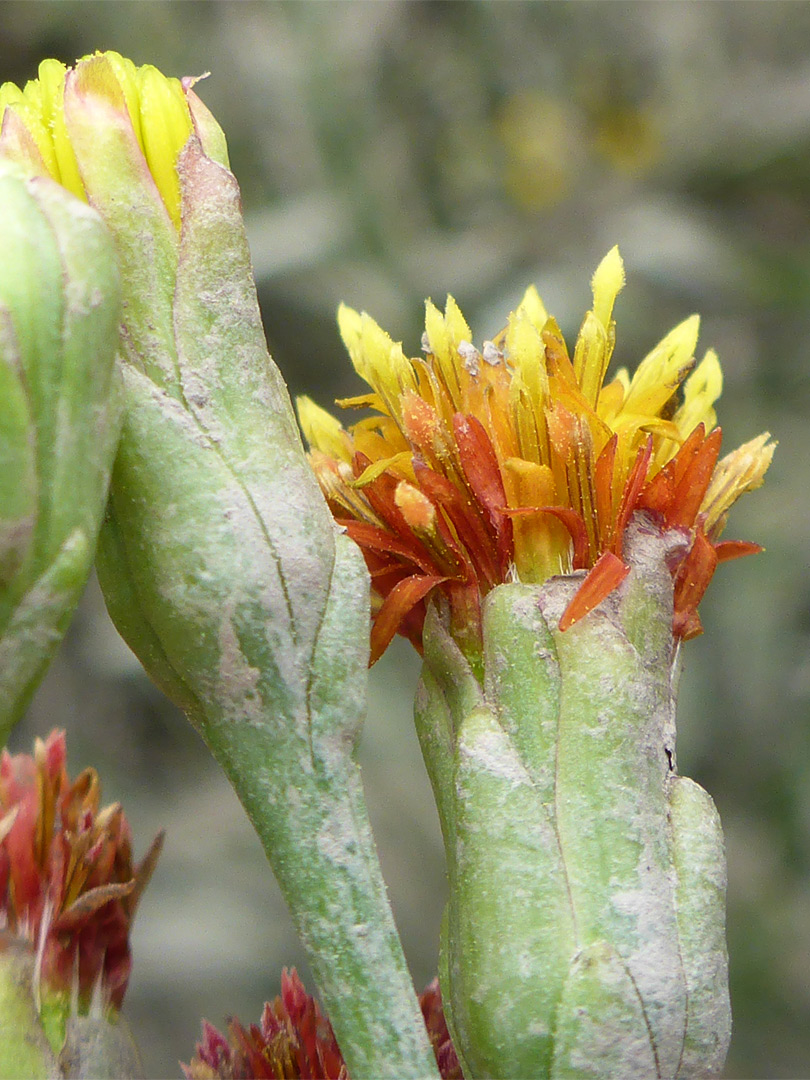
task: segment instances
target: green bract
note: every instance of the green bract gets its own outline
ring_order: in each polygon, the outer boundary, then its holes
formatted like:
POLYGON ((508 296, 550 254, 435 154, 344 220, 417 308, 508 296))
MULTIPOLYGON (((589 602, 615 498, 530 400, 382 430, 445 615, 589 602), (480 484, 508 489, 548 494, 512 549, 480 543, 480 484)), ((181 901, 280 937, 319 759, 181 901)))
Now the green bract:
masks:
POLYGON ((47 178, 25 179, 15 166, 0 160, 0 553, 0 745, 23 711, 64 632, 86 582, 103 513, 120 424, 120 383, 114 366, 120 308, 117 264, 111 238, 95 212, 47 178))
POLYGON ((29 945, 9 939, 0 950, 0 1078, 35 1080, 97 1080, 108 1077, 118 1080, 135 1080, 143 1076, 140 1058, 126 1021, 112 1009, 106 1009, 100 1005, 88 1016, 74 1015, 68 993, 55 993, 37 984, 34 951, 29 945))
POLYGON ((34 955, 22 945, 10 943, 0 951, 0 1077, 26 1077, 32 1080, 53 1080, 60 1076, 57 1061, 41 1022, 33 991, 34 969, 34 955))
POLYGON ((671 632, 673 584, 664 559, 678 535, 644 531, 643 521, 630 528, 625 550, 632 572, 616 594, 563 634, 556 627, 582 576, 574 574, 539 586, 509 584, 496 587, 484 601, 484 685, 480 685, 433 608, 424 629, 425 664, 416 709, 419 733, 437 799, 447 849, 450 895, 443 929, 441 982, 451 1031, 466 1075, 506 1078, 700 1077, 720 1074, 731 1035, 724 922, 725 864, 719 818, 708 794, 676 772, 674 746, 675 651, 671 632))

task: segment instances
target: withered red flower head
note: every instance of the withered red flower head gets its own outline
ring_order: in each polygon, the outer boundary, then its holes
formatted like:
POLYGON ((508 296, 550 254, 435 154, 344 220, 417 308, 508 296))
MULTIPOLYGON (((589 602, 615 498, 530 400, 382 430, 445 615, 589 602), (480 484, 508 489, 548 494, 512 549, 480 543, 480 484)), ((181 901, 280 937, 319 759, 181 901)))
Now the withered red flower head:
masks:
MULTIPOLYGON (((182 1066, 188 1080, 350 1080, 329 1020, 323 1016, 316 1000, 307 993, 296 971, 283 970, 281 982, 281 995, 265 1005, 259 1025, 252 1025, 246 1030, 236 1018, 229 1021, 227 1038, 207 1022, 203 1022, 203 1037, 190 1064, 182 1066)), ((443 1080, 464 1080, 449 1036, 442 1008, 438 981, 434 980, 420 998, 422 1012, 443 1080)))
POLYGON ((298 399, 299 417, 311 449, 310 459, 336 519, 363 549, 377 602, 371 638, 373 662, 399 631, 420 648, 427 599, 444 596, 454 637, 470 656, 480 655, 480 600, 494 585, 511 580, 534 583, 579 569, 590 571, 560 623, 563 630, 581 618, 622 582, 629 569, 622 558, 625 533, 634 515, 645 514, 653 528, 678 531, 682 540, 672 561, 675 635, 686 638, 701 632, 697 606, 718 562, 760 550, 755 544, 718 542, 729 508, 741 494, 760 485, 775 448, 764 434, 718 461, 721 439, 713 407, 723 385, 719 362, 712 350, 696 363, 697 316, 684 320, 649 353, 631 378, 623 368, 605 385, 616 338, 612 306, 625 278, 621 259, 615 247, 602 262, 593 277, 593 309, 586 314, 571 357, 555 320, 547 314, 535 289, 529 289, 503 331, 478 350, 461 312, 450 297, 443 315, 428 301, 422 358, 408 358, 369 316, 341 307, 339 325, 355 368, 373 392, 337 404, 371 409, 374 414, 347 429, 307 398, 298 399))
POLYGON ((207 1022, 203 1022, 203 1040, 196 1046, 196 1055, 184 1070, 189 1080, 246 1080, 251 1077, 257 1080, 347 1080, 347 1072, 329 1021, 323 1016, 315 999, 308 995, 296 971, 283 969, 281 983, 281 996, 265 1004, 260 1023, 245 1029, 237 1019, 229 1020, 227 1039, 207 1022))
POLYGON ((67 992, 86 1002, 100 992, 102 1001, 120 1009, 132 966, 128 936, 137 905, 154 868, 162 842, 162 834, 156 838, 143 861, 133 867, 130 827, 119 803, 100 808, 101 789, 96 771, 88 767, 71 783, 66 770, 65 733, 56 730, 43 742, 37 738, 33 755, 1 753, 0 762, 0 942, 14 938, 26 938, 37 955, 37 972, 41 985, 54 992, 67 992))

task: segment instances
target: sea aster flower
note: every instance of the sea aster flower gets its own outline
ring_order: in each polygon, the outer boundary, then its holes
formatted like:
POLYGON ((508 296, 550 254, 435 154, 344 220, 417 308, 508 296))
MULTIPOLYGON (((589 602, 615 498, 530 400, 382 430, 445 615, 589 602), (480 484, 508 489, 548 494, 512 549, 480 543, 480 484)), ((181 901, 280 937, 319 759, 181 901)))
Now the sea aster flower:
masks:
MULTIPOLYGON (((349 1080, 348 1073, 329 1021, 324 1017, 316 1000, 307 993, 295 969, 289 972, 284 968, 281 980, 281 995, 265 1005, 259 1025, 252 1025, 247 1029, 236 1019, 229 1020, 227 1038, 207 1022, 203 1022, 203 1037, 190 1064, 182 1067, 188 1080, 327 1080, 349 1080)), ((443 1080, 463 1080, 446 1026, 437 979, 420 996, 420 1006, 443 1080)))
POLYGON ((585 316, 572 354, 534 288, 530 288, 502 331, 479 350, 455 301, 449 296, 444 315, 428 301, 422 358, 410 358, 369 316, 341 306, 339 327, 357 373, 371 386, 371 393, 337 402, 342 406, 370 408, 373 414, 346 428, 306 397, 298 400, 300 422, 311 447, 310 459, 336 519, 363 549, 378 601, 372 636, 372 660, 377 659, 398 630, 419 647, 428 598, 441 595, 448 605, 453 634, 470 657, 480 654, 482 597, 496 585, 511 580, 537 584, 554 575, 586 568, 589 572, 560 622, 565 630, 603 600, 629 573, 623 555, 624 535, 633 516, 644 513, 657 530, 678 530, 683 540, 671 564, 675 596, 674 633, 685 639, 701 632, 697 606, 718 562, 760 550, 756 544, 718 541, 730 507, 741 494, 760 485, 775 448, 765 433, 718 461, 721 439, 713 407, 723 385, 719 361, 711 349, 698 364, 694 357, 699 321, 694 315, 675 328, 643 360, 632 377, 623 368, 605 385, 616 337, 612 306, 625 280, 622 262, 616 247, 603 260, 593 276, 593 308, 585 316))
POLYGON ((162 833, 154 840, 143 861, 133 866, 130 827, 119 803, 100 809, 100 782, 94 769, 88 767, 72 782, 66 771, 65 733, 54 730, 45 742, 36 739, 33 755, 3 753, 0 762, 0 943, 23 938, 37 954, 37 974, 43 990, 75 997, 85 1009, 95 992, 105 1004, 120 1008, 127 986, 131 965, 129 934, 137 904, 154 868, 162 842, 162 833))

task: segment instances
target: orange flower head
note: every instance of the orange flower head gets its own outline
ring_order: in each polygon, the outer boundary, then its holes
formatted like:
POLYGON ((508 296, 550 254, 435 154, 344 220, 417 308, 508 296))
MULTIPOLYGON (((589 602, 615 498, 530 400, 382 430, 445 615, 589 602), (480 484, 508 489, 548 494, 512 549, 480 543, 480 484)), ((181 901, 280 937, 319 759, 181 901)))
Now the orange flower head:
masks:
POLYGON ((589 571, 559 625, 564 631, 603 600, 629 572, 622 553, 630 519, 643 514, 653 528, 676 531, 680 540, 671 567, 674 583, 674 634, 685 639, 702 631, 696 609, 718 562, 760 550, 755 544, 718 541, 730 507, 740 495, 761 485, 776 446, 763 434, 720 460, 721 433, 713 409, 722 387, 721 367, 713 350, 695 361, 699 319, 693 315, 670 332, 642 361, 631 378, 624 367, 605 383, 616 339, 613 306, 625 279, 622 261, 616 247, 602 261, 592 278, 593 307, 585 316, 571 356, 557 324, 532 286, 497 337, 477 348, 459 307, 449 296, 444 314, 428 301, 421 357, 411 359, 369 316, 341 306, 339 327, 355 368, 372 392, 337 402, 344 408, 369 408, 373 414, 346 428, 307 398, 298 399, 299 420, 311 448, 310 460, 335 517, 364 551, 376 600, 371 640, 373 663, 398 631, 419 647, 427 602, 432 596, 447 605, 453 635, 470 657, 481 655, 481 598, 497 584, 512 580, 539 584, 555 574, 589 571))
POLYGON ((0 946, 13 939, 26 939, 36 953, 38 981, 51 992, 77 996, 79 1005, 86 1008, 92 996, 100 992, 104 1004, 120 1008, 127 986, 131 965, 129 931, 141 893, 148 882, 163 842, 160 834, 141 863, 133 867, 130 828, 119 803, 100 809, 100 784, 95 770, 87 768, 71 783, 66 771, 65 733, 54 730, 45 742, 36 739, 34 755, 1 753, 0 762, 0 946))

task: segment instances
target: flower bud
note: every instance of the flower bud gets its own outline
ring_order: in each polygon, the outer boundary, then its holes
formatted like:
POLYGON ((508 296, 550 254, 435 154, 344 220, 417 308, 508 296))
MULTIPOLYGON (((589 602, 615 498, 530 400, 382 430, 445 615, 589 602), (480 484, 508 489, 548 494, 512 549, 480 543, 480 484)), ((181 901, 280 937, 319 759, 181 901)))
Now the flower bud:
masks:
POLYGON ((17 167, 0 156, 0 234, 3 254, 0 263, 0 745, 24 709, 63 634, 88 577, 104 509, 120 426, 121 404, 120 382, 114 366, 120 308, 118 271, 111 238, 96 213, 47 177, 25 179, 17 167))
MULTIPOLYGON (((236 1017, 229 1020, 226 1037, 205 1020, 202 1026, 202 1038, 190 1063, 182 1066, 187 1080, 248 1080, 255 1077, 276 1077, 288 1080, 317 1077, 321 1080, 349 1080, 347 1070, 328 1018, 323 1015, 316 1000, 307 993, 295 969, 289 972, 284 968, 281 978, 281 994, 263 1007, 260 1024, 252 1024, 246 1029, 236 1017)), ((438 982, 435 978, 420 996, 419 1003, 442 1080, 463 1080, 456 1055, 448 1034, 438 982)))
MULTIPOLYGON (((126 414, 98 560, 99 576, 112 619, 157 684, 187 713, 228 775, 261 837, 288 901, 353 1078, 435 1075, 435 1065, 394 925, 367 818, 355 752, 365 708, 369 578, 355 545, 336 529, 305 457, 283 380, 266 349, 235 178, 228 169, 223 137, 186 79, 181 84, 108 52, 87 58, 62 75, 62 90, 16 91, 40 106, 62 176, 75 177, 113 234, 121 270, 124 300, 122 350, 126 414)), ((40 129, 23 139, 26 116, 9 90, 0 144, 14 135, 31 160, 40 129)))

